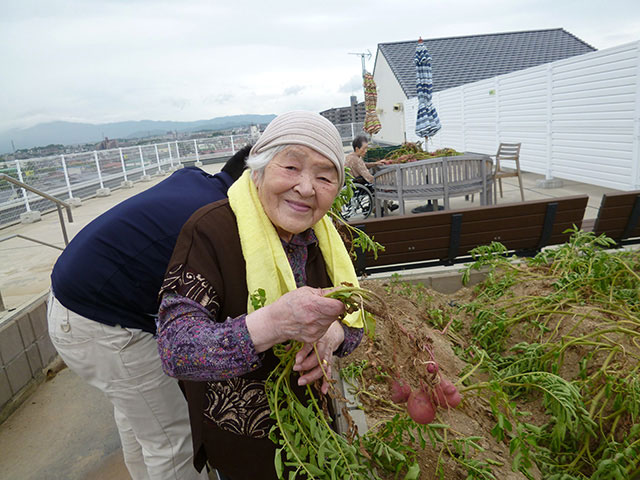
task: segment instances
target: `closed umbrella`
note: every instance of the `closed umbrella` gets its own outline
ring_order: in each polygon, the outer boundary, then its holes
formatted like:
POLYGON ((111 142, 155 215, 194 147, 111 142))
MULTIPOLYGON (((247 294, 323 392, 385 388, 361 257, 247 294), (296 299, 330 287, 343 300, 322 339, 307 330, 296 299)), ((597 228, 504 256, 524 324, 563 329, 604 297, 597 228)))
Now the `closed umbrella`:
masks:
POLYGON ((432 136, 441 129, 441 124, 435 108, 432 103, 432 94, 433 86, 431 62, 431 57, 421 38, 420 37, 416 50, 414 61, 416 68, 416 85, 418 101, 418 107, 415 131, 417 136, 425 138, 425 150, 427 138, 432 136))
POLYGON ((381 127, 380 121, 376 112, 377 96, 377 92, 375 83, 373 77, 370 73, 365 72, 363 76, 363 81, 365 100, 365 110, 364 131, 372 135, 380 131, 381 127))
MULTIPOLYGON (((436 111, 432 103, 432 95, 433 85, 431 63, 431 57, 421 38, 420 38, 417 45, 414 60, 416 68, 416 86, 418 102, 418 111, 417 111, 415 132, 417 136, 425 138, 425 152, 427 149, 427 143, 428 137, 432 136, 440 130, 441 124, 436 111)), ((426 205, 415 207, 411 212, 418 213, 433 211, 433 206, 431 200, 429 200, 426 205)))

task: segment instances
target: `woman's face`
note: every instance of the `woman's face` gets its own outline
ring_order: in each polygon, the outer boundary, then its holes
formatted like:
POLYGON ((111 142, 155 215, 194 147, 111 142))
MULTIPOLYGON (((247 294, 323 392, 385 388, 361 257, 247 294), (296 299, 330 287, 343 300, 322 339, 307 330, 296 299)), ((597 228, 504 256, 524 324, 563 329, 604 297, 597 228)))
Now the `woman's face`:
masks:
POLYGON ((328 159, 309 147, 298 145, 293 145, 276 154, 266 167, 261 178, 256 181, 259 198, 267 216, 274 225, 280 237, 288 242, 294 234, 303 232, 319 221, 329 210, 339 190, 338 173, 334 164, 328 159))

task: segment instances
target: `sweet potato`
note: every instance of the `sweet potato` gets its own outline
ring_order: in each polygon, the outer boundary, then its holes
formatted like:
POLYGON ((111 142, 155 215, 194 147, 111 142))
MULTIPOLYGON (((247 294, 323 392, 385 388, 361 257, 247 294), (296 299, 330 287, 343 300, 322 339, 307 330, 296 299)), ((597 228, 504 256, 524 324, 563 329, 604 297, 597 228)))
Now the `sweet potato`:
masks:
POLYGON ((437 406, 444 408, 456 408, 461 401, 461 397, 457 389, 450 381, 443 377, 442 377, 439 384, 434 387, 432 397, 433 403, 437 406))
POLYGON ((391 387, 391 399, 393 402, 398 404, 407 402, 411 392, 410 387, 404 380, 401 379, 397 380, 393 380, 391 387))
POLYGON ((424 388, 422 388, 412 391, 408 399, 407 408, 409 415, 416 423, 423 424, 431 423, 435 418, 435 409, 428 394, 424 388))

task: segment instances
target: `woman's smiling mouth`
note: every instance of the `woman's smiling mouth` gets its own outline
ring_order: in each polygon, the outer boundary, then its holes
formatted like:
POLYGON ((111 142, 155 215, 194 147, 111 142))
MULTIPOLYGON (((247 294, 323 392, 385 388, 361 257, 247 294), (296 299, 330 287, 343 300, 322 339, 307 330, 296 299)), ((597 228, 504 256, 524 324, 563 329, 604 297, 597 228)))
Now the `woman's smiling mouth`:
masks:
POLYGON ((294 201, 290 200, 286 200, 286 203, 295 211, 299 212, 304 213, 308 212, 311 208, 310 206, 304 203, 294 201))

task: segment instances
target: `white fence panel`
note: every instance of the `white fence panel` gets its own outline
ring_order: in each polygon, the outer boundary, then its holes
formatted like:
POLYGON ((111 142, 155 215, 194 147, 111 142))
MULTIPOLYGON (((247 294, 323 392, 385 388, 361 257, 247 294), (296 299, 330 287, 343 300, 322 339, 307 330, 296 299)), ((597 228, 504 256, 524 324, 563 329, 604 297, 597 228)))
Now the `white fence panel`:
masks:
POLYGON ((614 48, 613 52, 603 51, 565 61, 553 69, 552 119, 553 127, 553 150, 552 171, 558 177, 625 190, 635 188, 632 172, 634 161, 634 125, 637 115, 636 109, 638 66, 638 44, 614 48))
POLYGON ((467 85, 463 89, 463 101, 465 109, 464 116, 464 151, 477 152, 493 152, 495 149, 496 119, 496 104, 495 95, 491 93, 494 89, 494 79, 489 79, 467 85))
POLYGON ((443 127, 432 139, 434 148, 450 147, 460 151, 464 150, 465 139, 464 136, 464 112, 463 99, 461 94, 461 87, 447 90, 434 94, 434 103, 443 127))
MULTIPOLYGON (((497 96, 499 100, 499 125, 495 148, 496 152, 500 142, 521 143, 521 166, 524 170, 546 175, 549 131, 548 120, 548 70, 546 66, 539 66, 498 77, 497 82, 497 96)), ((515 165, 505 162, 505 167, 514 167, 515 165)))
MULTIPOLYGON (((500 142, 522 142, 521 169, 545 175, 548 179, 555 177, 622 190, 640 189, 640 41, 629 44, 590 53, 434 93, 434 102, 442 123, 442 130, 430 141, 430 148, 452 147, 461 150, 494 153, 500 142)), ((404 105, 409 105, 413 99, 409 99, 404 105)))
POLYGON ((418 101, 417 97, 412 97, 404 102, 403 109, 404 107, 405 140, 408 142, 422 142, 424 139, 417 136, 415 132, 416 119, 417 117, 418 101))

